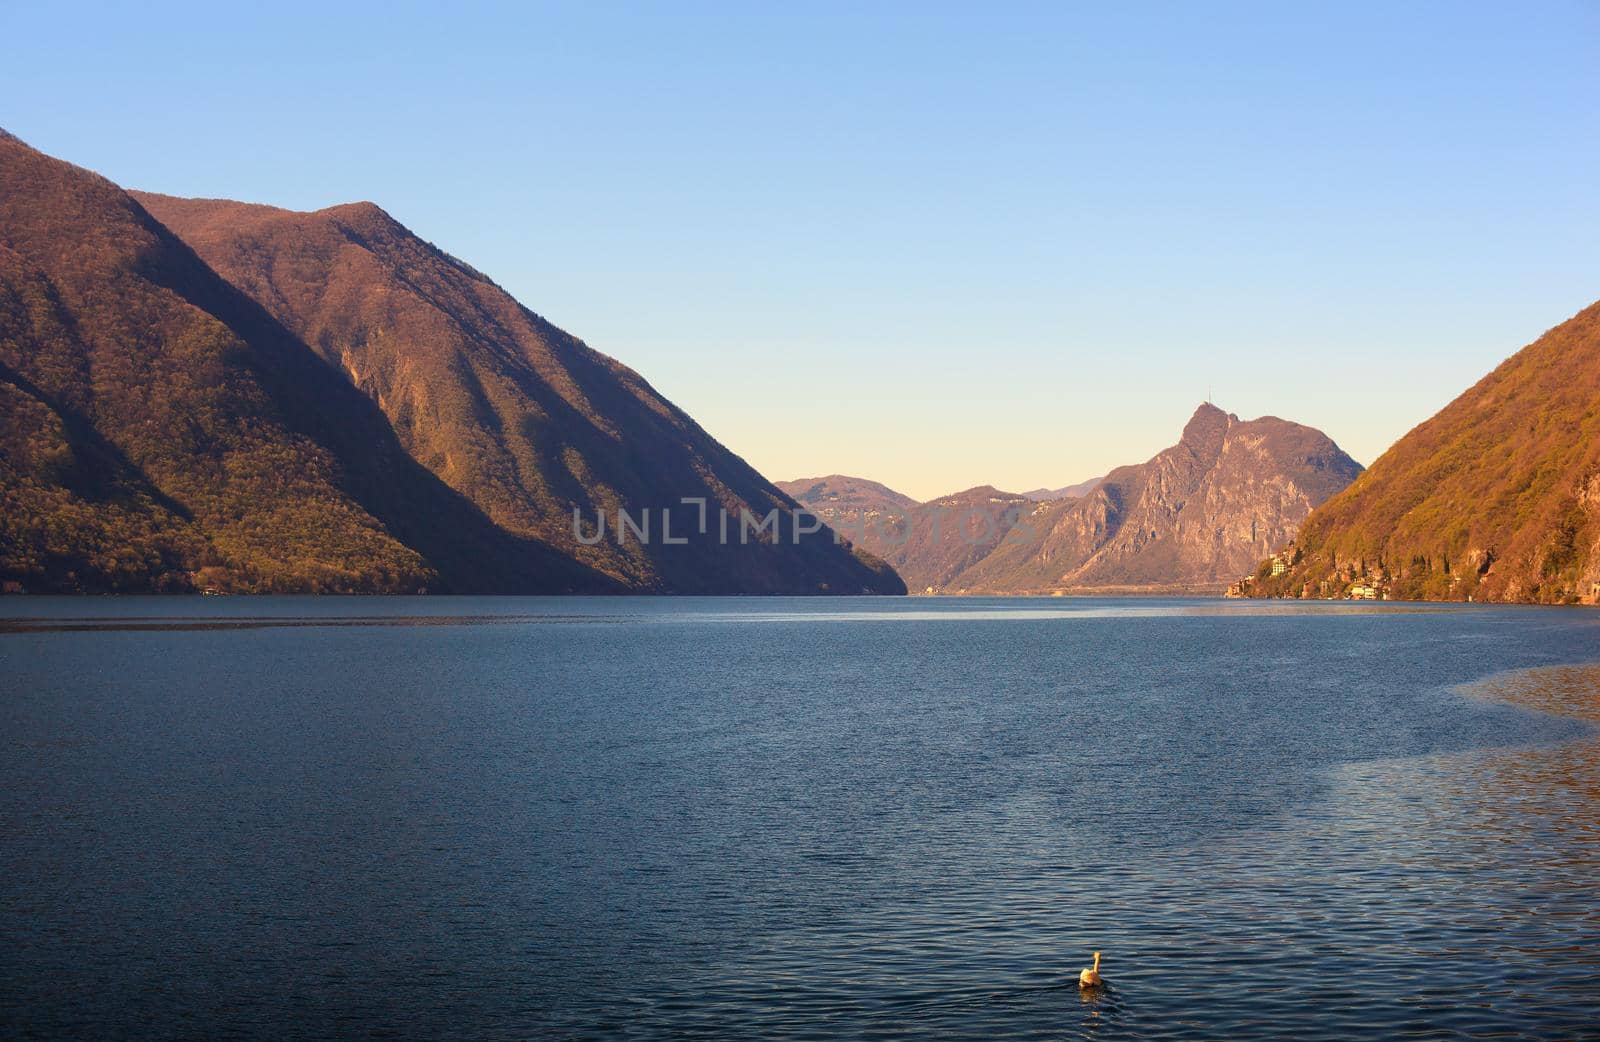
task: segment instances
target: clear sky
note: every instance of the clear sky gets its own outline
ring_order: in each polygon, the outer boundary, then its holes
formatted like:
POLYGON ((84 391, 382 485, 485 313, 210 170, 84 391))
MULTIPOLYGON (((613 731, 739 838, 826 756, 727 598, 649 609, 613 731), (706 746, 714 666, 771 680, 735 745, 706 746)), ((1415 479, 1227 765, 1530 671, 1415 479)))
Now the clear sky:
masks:
POLYGON ((1516 349, 1600 296, 1600 2, 1070 5, 370 5, 71 5, 8 0, 0 6, 0 124, 30 143, 132 187, 311 208, 365 198, 497 280, 533 309, 634 368, 772 479, 840 472, 869 476, 922 498, 986 482, 1015 490, 1074 482, 1164 448, 1204 397, 1248 418, 1270 413, 1321 427, 1365 463, 1516 349))

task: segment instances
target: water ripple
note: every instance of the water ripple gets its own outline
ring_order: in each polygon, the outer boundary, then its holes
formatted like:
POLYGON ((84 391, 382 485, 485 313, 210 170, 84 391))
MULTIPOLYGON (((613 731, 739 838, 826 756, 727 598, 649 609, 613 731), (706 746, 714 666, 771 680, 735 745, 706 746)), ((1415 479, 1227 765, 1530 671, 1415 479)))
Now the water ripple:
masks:
POLYGON ((1594 655, 1593 622, 1575 613, 1488 611, 1240 616, 1189 606, 1105 605, 1061 619, 1034 604, 882 626, 784 624, 793 621, 877 621, 878 608, 710 603, 689 609, 517 604, 448 611, 362 602, 360 615, 172 618, 146 604, 0 640, 11 685, 0 714, 0 1035, 9 1038, 852 1039, 1589 1038, 1600 1021, 1600 668, 1551 664, 1594 655), (1104 950, 1107 990, 1081 992, 1075 977, 1093 949, 1104 950), (542 624, 562 614, 607 626, 542 624))

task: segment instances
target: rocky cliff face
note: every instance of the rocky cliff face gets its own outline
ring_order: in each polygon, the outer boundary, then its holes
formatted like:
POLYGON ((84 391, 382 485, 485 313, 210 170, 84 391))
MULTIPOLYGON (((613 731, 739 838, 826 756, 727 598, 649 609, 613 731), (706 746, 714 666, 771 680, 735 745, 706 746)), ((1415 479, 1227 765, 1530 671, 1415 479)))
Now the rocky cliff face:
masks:
POLYGON ((1400 439, 1351 487, 1319 508, 1306 522, 1293 550, 1265 563, 1242 593, 1280 596, 1600 603, 1600 303, 1595 303, 1518 352, 1438 413, 1400 439))
POLYGON ((1347 486, 1362 469, 1321 432, 1270 416, 1246 422, 1207 403, 1196 410, 1177 444, 1142 464, 1117 469, 1080 500, 1038 504, 988 556, 952 579, 946 588, 963 592, 1041 592, 1079 588, 1130 586, 1220 586, 1253 567, 1264 551, 1292 537, 1313 507, 1347 486))

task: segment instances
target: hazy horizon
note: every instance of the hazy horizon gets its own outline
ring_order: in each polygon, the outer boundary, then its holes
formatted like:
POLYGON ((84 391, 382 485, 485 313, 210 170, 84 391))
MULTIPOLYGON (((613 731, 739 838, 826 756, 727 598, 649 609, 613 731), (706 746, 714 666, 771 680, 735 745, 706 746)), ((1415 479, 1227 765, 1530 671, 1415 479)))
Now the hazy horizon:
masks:
POLYGON ((1558 2, 1527 11, 1484 5, 1360 6, 1319 13, 1272 8, 1096 10, 1020 7, 974 15, 953 7, 728 13, 704 6, 618 14, 556 6, 432 14, 420 9, 283 6, 268 11, 96 9, 60 34, 58 11, 33 3, 0 10, 0 32, 27 41, 0 72, 9 105, 0 124, 30 144, 134 188, 310 209, 370 198, 424 237, 495 279, 527 306, 630 366, 770 479, 855 474, 921 499, 983 484, 1019 491, 1072 484, 1158 453, 1206 398, 1245 419, 1271 414, 1321 429, 1364 465, 1515 351, 1600 296, 1600 45, 1600 7, 1558 2))

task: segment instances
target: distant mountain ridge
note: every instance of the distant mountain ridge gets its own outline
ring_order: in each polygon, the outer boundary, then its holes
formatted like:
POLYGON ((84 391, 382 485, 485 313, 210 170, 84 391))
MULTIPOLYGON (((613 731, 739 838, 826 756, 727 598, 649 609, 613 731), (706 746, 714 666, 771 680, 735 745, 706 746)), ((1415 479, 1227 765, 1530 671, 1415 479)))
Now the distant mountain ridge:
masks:
POLYGON ((1436 414, 1400 439, 1345 491, 1322 505, 1308 518, 1295 545, 1265 563, 1238 591, 1257 596, 1344 597, 1600 604, 1600 302, 1596 302, 1516 353, 1436 414))
POLYGON ((1045 592, 1104 587, 1218 587, 1261 557, 1261 550, 1291 538, 1312 508, 1348 485, 1362 469, 1327 436, 1311 428, 1274 417, 1245 421, 1206 402, 1192 415, 1177 444, 1142 464, 1115 469, 1083 498, 1043 504, 1026 521, 1028 539, 1016 532, 990 555, 949 583, 953 592, 1045 592))
POLYGON ((862 542, 871 552, 894 565, 913 592, 981 594, 1052 593, 1098 589, 1218 591, 1273 548, 1292 538, 1310 511, 1349 484, 1362 468, 1322 432, 1271 416, 1246 422, 1206 402, 1195 411, 1177 444, 1142 464, 1118 468, 1103 478, 1083 483, 1081 496, 1049 499, 1003 492, 986 486, 907 508, 901 495, 864 479, 840 477, 785 483, 787 490, 846 533, 870 516, 888 522, 886 536, 877 525, 862 542), (843 489, 888 491, 893 496, 851 497, 843 489))
POLYGON ((871 513, 902 513, 919 505, 917 501, 880 483, 860 478, 836 474, 821 477, 774 482, 778 488, 798 501, 821 513, 826 511, 838 516, 851 516, 853 512, 866 510, 871 513))
POLYGON ((1104 480, 1103 476, 1089 479, 1079 483, 1055 489, 1041 488, 1022 493, 1024 497, 1036 501, 1052 501, 1064 499, 1079 498, 1088 494, 1104 480))
POLYGON ((193 589, 307 591, 896 593, 904 587, 886 566, 820 533, 792 532, 793 502, 628 369, 532 314, 475 270, 416 238, 376 206, 364 202, 306 214, 247 204, 128 194, 99 176, 44 155, 6 134, 0 140, 0 470, 0 581, 31 590, 193 589), (612 534, 591 544, 574 530, 574 510, 593 528, 597 515, 667 510, 677 513, 673 542, 612 534), (694 526, 686 497, 737 517, 775 515, 777 527, 740 541, 694 526))
POLYGON ((864 549, 893 566, 912 592, 937 592, 950 580, 990 552, 1032 502, 1025 497, 989 486, 980 486, 920 503, 879 483, 843 474, 781 482, 778 486, 797 499, 829 525, 859 543, 864 549))

